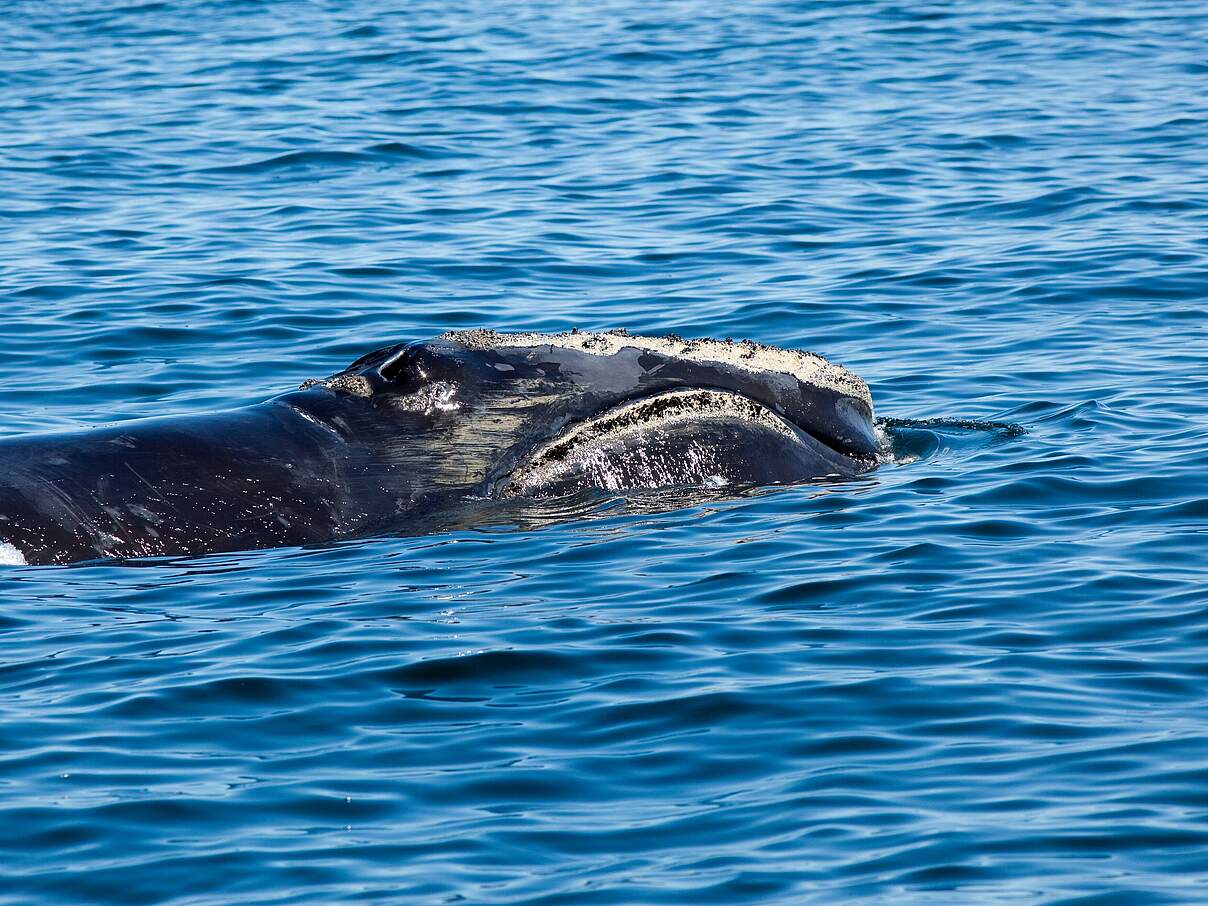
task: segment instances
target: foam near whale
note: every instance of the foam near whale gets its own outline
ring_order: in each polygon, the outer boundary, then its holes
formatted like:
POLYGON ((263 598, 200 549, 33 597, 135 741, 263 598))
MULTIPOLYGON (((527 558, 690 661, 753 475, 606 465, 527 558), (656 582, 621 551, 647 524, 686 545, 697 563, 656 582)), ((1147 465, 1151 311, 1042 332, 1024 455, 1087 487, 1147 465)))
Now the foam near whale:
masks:
POLYGON ((0 565, 14 566, 27 565, 27 562, 23 554, 14 546, 6 542, 0 541, 0 565))

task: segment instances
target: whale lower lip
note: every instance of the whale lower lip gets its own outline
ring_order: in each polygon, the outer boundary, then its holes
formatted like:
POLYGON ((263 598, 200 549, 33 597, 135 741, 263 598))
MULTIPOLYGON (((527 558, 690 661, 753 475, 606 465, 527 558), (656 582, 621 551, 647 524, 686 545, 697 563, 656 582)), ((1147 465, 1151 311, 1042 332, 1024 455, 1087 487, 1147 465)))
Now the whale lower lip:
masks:
POLYGON ((495 487, 495 496, 510 497, 548 493, 564 493, 595 485, 613 490, 694 484, 717 487, 729 484, 758 483, 764 464, 749 462, 744 467, 728 468, 722 462, 734 456, 733 451, 720 455, 722 445, 747 437, 753 450, 774 451, 783 459, 816 460, 831 457, 846 470, 859 470, 861 464, 827 442, 787 420, 767 405, 741 393, 711 388, 679 388, 617 405, 563 429, 554 438, 534 448, 495 487), (718 430, 724 424, 729 432, 718 430))

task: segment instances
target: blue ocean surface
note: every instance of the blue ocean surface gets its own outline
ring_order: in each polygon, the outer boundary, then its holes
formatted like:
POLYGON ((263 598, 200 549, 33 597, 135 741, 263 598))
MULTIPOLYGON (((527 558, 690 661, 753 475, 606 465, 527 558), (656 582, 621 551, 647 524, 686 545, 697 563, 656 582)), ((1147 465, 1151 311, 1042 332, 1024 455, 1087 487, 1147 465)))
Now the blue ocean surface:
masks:
POLYGON ((471 325, 516 330, 606 329, 752 339, 821 352, 867 378, 896 459, 861 479, 813 482, 660 513, 605 503, 589 518, 295 549, 57 568, 0 567, 0 904, 453 903, 496 904, 825 903, 1206 903, 1208 890, 1208 6, 1189 2, 561 2, 15 2, 4 4, 0 32, 0 435, 40 432, 249 404, 331 373, 372 348, 471 325), (960 421, 1019 424, 1023 434, 960 421))

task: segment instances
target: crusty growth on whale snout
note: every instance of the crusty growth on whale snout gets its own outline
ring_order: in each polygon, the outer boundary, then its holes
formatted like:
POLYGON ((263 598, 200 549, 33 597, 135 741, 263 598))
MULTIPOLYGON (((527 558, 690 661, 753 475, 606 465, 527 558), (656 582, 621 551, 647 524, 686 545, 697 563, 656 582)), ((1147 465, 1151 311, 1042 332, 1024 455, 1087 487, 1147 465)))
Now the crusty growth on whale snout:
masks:
POLYGON ((623 331, 594 332, 576 331, 549 334, 535 333, 502 333, 486 329, 450 331, 440 338, 479 350, 552 346, 604 356, 612 355, 625 348, 634 348, 696 363, 716 363, 752 372, 772 372, 790 375, 802 382, 829 389, 862 400, 872 412, 872 400, 868 386, 859 376, 815 353, 774 347, 747 340, 680 339, 676 337, 632 336, 623 331))

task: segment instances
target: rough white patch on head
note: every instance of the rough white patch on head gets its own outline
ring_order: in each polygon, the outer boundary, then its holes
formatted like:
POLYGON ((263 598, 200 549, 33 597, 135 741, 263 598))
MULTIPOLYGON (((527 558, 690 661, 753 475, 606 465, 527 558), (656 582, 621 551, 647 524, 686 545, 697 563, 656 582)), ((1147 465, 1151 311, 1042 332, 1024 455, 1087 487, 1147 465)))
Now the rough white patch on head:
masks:
POLYGON ((633 348, 693 362, 721 364, 752 372, 771 372, 791 375, 801 382, 825 388, 860 399, 872 408, 871 396, 866 383, 856 374, 816 354, 798 350, 783 349, 749 341, 698 339, 683 340, 673 337, 631 336, 622 332, 599 332, 581 331, 550 334, 534 333, 499 333, 492 330, 477 329, 448 332, 441 339, 477 349, 509 349, 548 345, 603 356, 611 356, 623 349, 633 348))
POLYGON ((461 404, 456 400, 457 385, 447 382, 436 382, 422 388, 414 393, 397 398, 392 403, 396 408, 408 411, 421 412, 430 415, 437 411, 448 412, 460 410, 461 404))
POLYGON ((20 566, 27 565, 27 560, 20 550, 8 542, 0 541, 0 565, 11 566, 20 566))
MULTIPOLYGON (((361 375, 347 374, 341 373, 320 381, 314 382, 334 391, 339 391, 355 396, 369 398, 372 394, 372 387, 369 381, 361 375)), ((308 382, 303 384, 302 389, 313 385, 308 382)))

